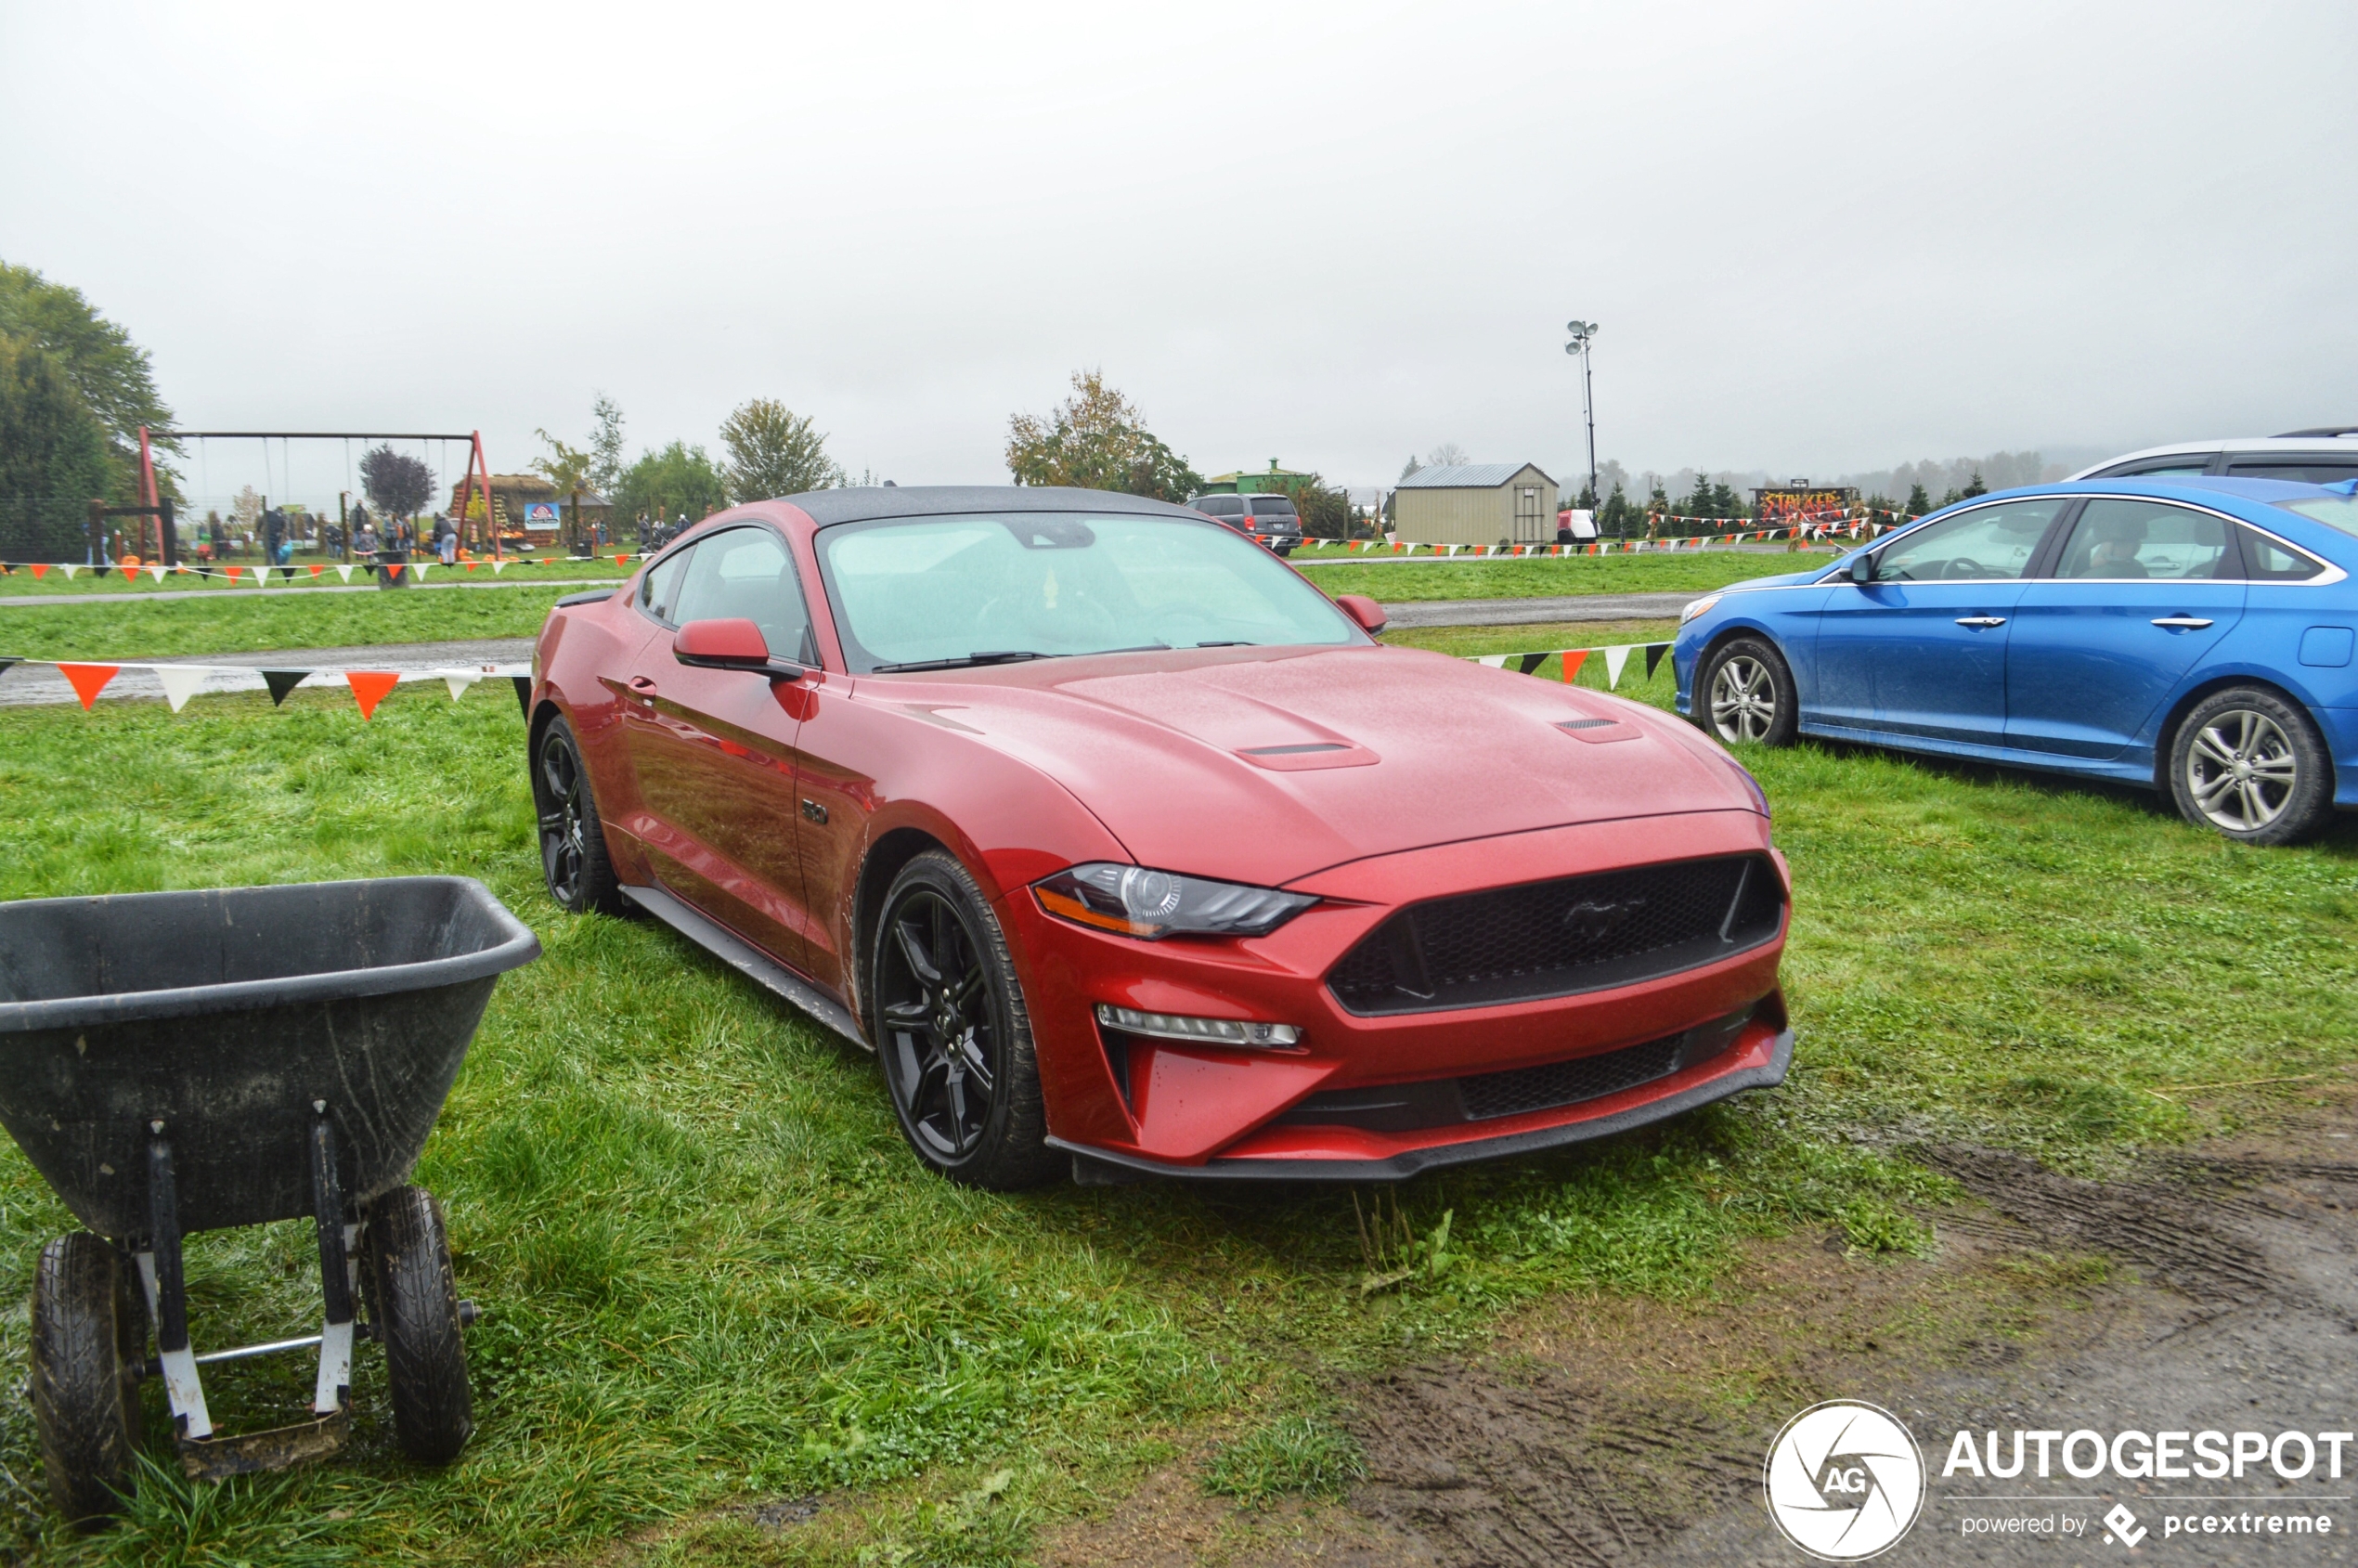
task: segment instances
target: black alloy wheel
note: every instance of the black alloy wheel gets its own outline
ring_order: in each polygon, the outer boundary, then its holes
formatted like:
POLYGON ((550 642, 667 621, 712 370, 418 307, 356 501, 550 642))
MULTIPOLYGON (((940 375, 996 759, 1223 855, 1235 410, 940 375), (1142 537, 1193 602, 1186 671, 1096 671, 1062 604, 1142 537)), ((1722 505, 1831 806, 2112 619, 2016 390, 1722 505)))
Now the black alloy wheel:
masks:
POLYGON ((2277 692, 2256 686, 2239 686, 2219 692, 2196 706, 2179 725, 2170 746, 2169 776, 2172 799, 2187 821, 2239 842, 2268 846, 2297 843, 2320 832, 2333 812, 2333 767, 2330 753, 2305 711, 2277 692))
POLYGON ((881 1058, 897 1119, 916 1155, 936 1172, 966 1185, 1004 1191, 1036 1185, 1056 1173, 1061 1158, 1044 1146, 1045 1119, 1026 1012, 1003 932, 975 881, 952 856, 936 849, 915 857, 896 877, 885 898, 876 931, 871 991, 881 1058))
POLYGON ((135 1458, 141 1439, 142 1417, 138 1390, 145 1352, 145 1314, 131 1286, 129 1263, 106 1240, 85 1231, 51 1240, 41 1254, 35 1276, 31 1316, 31 1393, 49 1495, 60 1513, 80 1531, 97 1530, 123 1510, 135 1484, 135 1458))
POLYGON ((1737 637, 1712 651, 1698 672, 1691 699, 1694 721, 1725 745, 1752 744, 1777 746, 1791 745, 1797 735, 1797 692, 1788 666, 1774 647, 1760 638, 1737 637))
POLYGON ((607 851, 591 783, 577 742, 565 719, 551 719, 536 746, 532 777, 545 879, 552 900, 570 913, 621 913, 623 905, 607 851))

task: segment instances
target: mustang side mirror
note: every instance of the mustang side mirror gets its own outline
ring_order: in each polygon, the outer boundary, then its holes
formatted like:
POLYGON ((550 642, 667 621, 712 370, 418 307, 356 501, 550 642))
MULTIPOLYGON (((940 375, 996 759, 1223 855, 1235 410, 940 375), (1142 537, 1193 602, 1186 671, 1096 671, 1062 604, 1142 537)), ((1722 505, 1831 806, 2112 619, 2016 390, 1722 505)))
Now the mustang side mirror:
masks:
POLYGON ((676 661, 693 667, 753 670, 766 673, 774 680, 798 680, 808 672, 802 665, 773 660, 760 628, 749 618, 716 618, 691 622, 680 628, 672 641, 676 661))
POLYGON ((1877 565, 1875 555, 1872 552, 1863 552, 1852 558, 1848 564, 1847 575, 1854 584, 1863 585, 1875 580, 1877 565))
POLYGON ((1337 597, 1335 602, 1360 628, 1372 635, 1382 631, 1388 623, 1388 618, 1380 604, 1368 596, 1345 593, 1337 597))

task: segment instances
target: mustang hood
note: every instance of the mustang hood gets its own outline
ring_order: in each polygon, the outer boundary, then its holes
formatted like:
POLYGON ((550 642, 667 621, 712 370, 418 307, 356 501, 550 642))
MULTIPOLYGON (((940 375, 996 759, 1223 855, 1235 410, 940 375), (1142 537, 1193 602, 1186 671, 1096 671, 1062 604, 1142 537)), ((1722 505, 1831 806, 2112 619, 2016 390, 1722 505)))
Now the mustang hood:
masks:
POLYGON ((1576 823, 1753 807, 1736 771, 1691 726, 1654 708, 1416 649, 1359 647, 1335 650, 1221 650, 1052 661, 992 667, 923 684, 869 684, 862 695, 919 709, 1029 763, 1072 792, 1142 863, 1225 879, 1276 886, 1354 860, 1431 845, 1576 823))

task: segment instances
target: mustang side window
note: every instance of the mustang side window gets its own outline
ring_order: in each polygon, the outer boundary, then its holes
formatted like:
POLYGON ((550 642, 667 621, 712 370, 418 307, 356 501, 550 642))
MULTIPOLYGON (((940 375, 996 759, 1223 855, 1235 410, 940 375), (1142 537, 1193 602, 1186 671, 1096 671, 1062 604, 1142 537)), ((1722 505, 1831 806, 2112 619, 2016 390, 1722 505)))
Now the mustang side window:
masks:
POLYGON ((757 623, 773 654, 813 666, 818 662, 810 620, 791 558, 781 539, 763 527, 728 529, 699 541, 680 584, 671 620, 677 625, 705 619, 741 618, 757 623))
POLYGON ((674 554, 651 569, 642 581, 641 606, 654 618, 667 624, 677 624, 672 610, 686 563, 693 553, 695 547, 692 546, 674 554))
POLYGON ((2234 575, 2225 520, 2166 502, 2104 498, 2089 503, 2075 525, 2054 569, 2055 577, 2088 579, 2203 579, 2234 575))
POLYGON ((2022 577, 2046 531, 2066 504, 2062 498, 1995 503, 1961 513, 1921 527, 1887 547, 1879 560, 1876 576, 1882 581, 1920 582, 2014 578, 2022 577))

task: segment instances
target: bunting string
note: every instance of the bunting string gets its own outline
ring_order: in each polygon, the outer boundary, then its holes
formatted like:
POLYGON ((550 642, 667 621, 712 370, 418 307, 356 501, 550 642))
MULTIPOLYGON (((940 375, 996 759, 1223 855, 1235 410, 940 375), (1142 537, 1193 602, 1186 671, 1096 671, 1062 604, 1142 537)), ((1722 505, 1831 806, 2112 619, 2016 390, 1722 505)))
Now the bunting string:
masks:
MULTIPOLYGON (((97 699, 127 670, 151 675, 175 715, 213 680, 215 692, 252 691, 256 678, 278 707, 297 686, 345 684, 364 720, 372 719, 375 709, 398 683, 441 680, 454 702, 484 680, 509 681, 528 717, 531 679, 529 666, 505 664, 401 669, 302 667, 259 667, 252 666, 122 661, 58 661, 0 657, 0 676, 16 667, 54 668, 71 688, 84 711, 92 711, 97 699)), ((117 697, 145 695, 117 689, 117 697)))
POLYGON ((1608 690, 1616 689, 1633 654, 1643 654, 1644 679, 1652 679, 1664 656, 1674 647, 1671 641, 1659 641, 1471 656, 1471 660, 1492 668, 1505 669, 1511 666, 1519 674, 1533 675, 1551 657, 1561 659, 1560 679, 1567 684, 1574 682, 1590 654, 1602 655, 1608 690))
POLYGON ((98 577, 113 571, 129 579, 144 575, 160 583, 166 576, 186 576, 230 586, 315 583, 332 574, 340 583, 350 584, 356 572, 366 574, 372 568, 398 579, 405 575, 421 583, 436 572, 444 576, 488 571, 495 578, 508 569, 558 566, 577 568, 605 561, 622 568, 648 555, 626 552, 588 557, 517 558, 477 558, 447 564, 435 560, 402 563, 305 563, 283 565, 220 563, 166 564, 133 557, 92 563, 0 561, 0 577, 22 572, 40 581, 54 572, 71 581, 84 572, 98 577))

